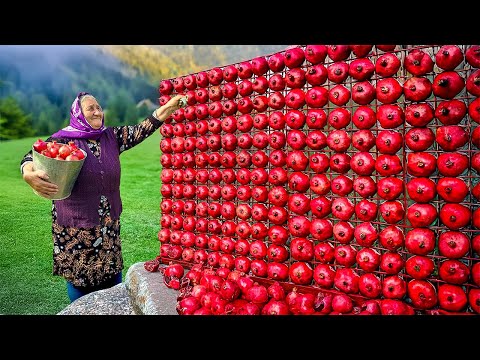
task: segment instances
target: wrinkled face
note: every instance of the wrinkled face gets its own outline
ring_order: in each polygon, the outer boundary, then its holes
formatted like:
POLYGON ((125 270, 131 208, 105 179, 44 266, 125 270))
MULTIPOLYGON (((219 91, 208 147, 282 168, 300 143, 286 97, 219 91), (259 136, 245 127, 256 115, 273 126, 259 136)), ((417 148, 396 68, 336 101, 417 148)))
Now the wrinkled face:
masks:
POLYGON ((85 118, 92 127, 92 128, 97 129, 101 128, 102 124, 103 113, 103 109, 101 107, 95 99, 90 97, 86 98, 81 102, 82 112, 85 118))

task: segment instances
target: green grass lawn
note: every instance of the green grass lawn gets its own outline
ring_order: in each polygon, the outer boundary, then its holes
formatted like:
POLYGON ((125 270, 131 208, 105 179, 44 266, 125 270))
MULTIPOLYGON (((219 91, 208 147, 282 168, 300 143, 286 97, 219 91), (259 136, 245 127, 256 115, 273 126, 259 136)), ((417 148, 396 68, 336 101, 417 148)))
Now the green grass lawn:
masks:
MULTIPOLYGON (((0 142, 0 314, 13 315, 51 315, 57 313, 70 304, 66 291, 66 284, 63 278, 52 275, 51 201, 35 195, 32 190, 22 179, 19 168, 20 160, 37 138, 27 138, 19 140, 0 142)), ((151 259, 159 254, 159 242, 157 236, 159 229, 161 196, 160 191, 160 135, 158 131, 142 143, 121 155, 122 172, 121 191, 123 206, 121 235, 125 268, 123 272, 124 278, 131 264, 151 259)))

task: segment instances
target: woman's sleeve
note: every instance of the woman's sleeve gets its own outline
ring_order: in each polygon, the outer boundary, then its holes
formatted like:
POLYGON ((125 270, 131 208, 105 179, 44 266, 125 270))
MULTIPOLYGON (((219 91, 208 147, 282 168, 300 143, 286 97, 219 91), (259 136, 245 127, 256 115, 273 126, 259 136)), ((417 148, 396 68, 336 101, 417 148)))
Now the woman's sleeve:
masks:
POLYGON ((135 125, 113 127, 114 132, 117 137, 120 153, 133 147, 140 143, 152 134, 161 126, 162 122, 152 116, 149 116, 140 123, 135 125))

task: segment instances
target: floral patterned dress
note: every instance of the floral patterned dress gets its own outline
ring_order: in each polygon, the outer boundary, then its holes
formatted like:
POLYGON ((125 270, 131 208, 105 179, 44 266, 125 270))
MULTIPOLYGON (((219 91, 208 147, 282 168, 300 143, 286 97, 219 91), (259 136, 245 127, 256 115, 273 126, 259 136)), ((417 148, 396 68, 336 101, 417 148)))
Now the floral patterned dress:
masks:
MULTIPOLYGON (((77 287, 96 286, 118 274, 124 267, 121 244, 120 231, 120 219, 112 220, 110 216, 110 204, 105 196, 101 196, 98 211, 100 224, 92 228, 63 227, 56 222, 57 214, 54 201, 52 201, 52 225, 53 247, 53 274, 63 277, 77 287)), ((120 154, 140 143, 157 130, 160 126, 161 122, 150 116, 139 124, 130 126, 113 127, 119 146, 120 154)), ((99 157, 101 152, 100 142, 95 140, 87 140, 88 145, 94 156, 99 157)), ((32 156, 30 151, 21 162, 32 161, 32 156)), ((61 139, 54 139, 61 143, 66 141, 61 139)), ((45 141, 52 141, 51 137, 45 141)))

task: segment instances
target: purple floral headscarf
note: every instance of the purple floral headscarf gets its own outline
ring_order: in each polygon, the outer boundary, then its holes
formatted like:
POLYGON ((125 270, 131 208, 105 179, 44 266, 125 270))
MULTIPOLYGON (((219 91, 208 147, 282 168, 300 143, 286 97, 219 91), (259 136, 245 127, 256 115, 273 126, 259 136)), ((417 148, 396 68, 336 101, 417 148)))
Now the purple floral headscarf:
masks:
POLYGON ((64 128, 52 135, 52 137, 65 138, 97 139, 98 139, 106 128, 104 125, 104 115, 102 115, 102 127, 98 129, 93 129, 85 118, 81 110, 80 99, 85 95, 91 95, 86 92, 80 92, 75 99, 72 104, 70 112, 70 125, 64 128))

